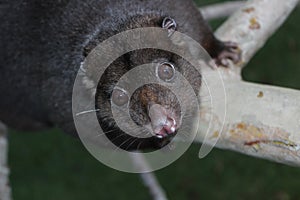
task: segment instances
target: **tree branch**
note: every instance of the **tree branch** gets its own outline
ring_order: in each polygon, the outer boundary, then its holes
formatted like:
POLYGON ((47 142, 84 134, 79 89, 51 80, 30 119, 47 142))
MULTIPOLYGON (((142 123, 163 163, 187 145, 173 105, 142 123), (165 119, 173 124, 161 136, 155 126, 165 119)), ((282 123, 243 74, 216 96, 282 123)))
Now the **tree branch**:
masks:
MULTIPOLYGON (((267 0, 249 0, 245 5, 225 22, 216 32, 217 36, 222 40, 237 42, 243 53, 242 58, 242 62, 237 65, 231 64, 230 68, 223 68, 221 69, 224 80, 227 99, 226 108, 226 119, 223 129, 221 120, 223 116, 219 116, 211 110, 210 105, 203 104, 200 115, 201 119, 201 129, 196 139, 197 142, 202 142, 206 134, 205 130, 209 125, 211 117, 213 130, 207 136, 207 144, 213 145, 219 136, 219 139, 216 146, 224 149, 229 149, 250 155, 282 163, 298 166, 300 165, 300 91, 257 84, 248 83, 241 81, 241 69, 265 43, 270 36, 279 28, 289 15, 298 2, 298 0, 272 0, 272 4, 267 0)), ((217 90, 221 88, 212 88, 217 90)), ((219 101, 220 104, 225 102, 219 101)))
MULTIPOLYGON (((214 144, 219 136, 217 147, 225 149, 229 149, 250 155, 267 159, 291 165, 300 166, 300 91, 282 88, 242 82, 237 80, 225 82, 227 101, 226 107, 227 111, 226 119, 223 130, 220 134, 219 130, 220 126, 216 125, 216 129, 207 135, 208 139, 208 144, 214 144)), ((204 125, 201 125, 203 131, 207 127, 210 119, 208 116, 210 110, 208 105, 203 105, 201 116, 201 120, 204 125)), ((213 124, 221 124, 219 116, 214 116, 213 124)), ((196 140, 202 141, 203 135, 199 134, 196 140)))
MULTIPOLYGON (((240 8, 245 5, 247 1, 246 0, 242 0, 238 1, 239 0, 233 0, 235 1, 231 1, 209 5, 200 7, 199 9, 203 16, 206 20, 211 20, 228 17, 229 16, 231 15, 240 8)), ((297 6, 299 7, 299 2, 297 6)))
POLYGON ((3 200, 10 200, 10 189, 8 185, 8 180, 9 170, 7 166, 7 140, 6 135, 7 137, 7 131, 5 126, 0 122, 0 199, 3 200))
POLYGON ((220 18, 227 17, 229 16, 240 8, 244 5, 246 1, 231 1, 227 2, 221 3, 205 6, 204 6, 200 8, 199 9, 206 20, 211 20, 220 18))
MULTIPOLYGON (((160 185, 156 178, 155 174, 151 172, 147 172, 149 173, 141 173, 139 174, 144 184, 148 189, 150 194, 151 194, 153 200, 167 200, 166 194, 165 193, 163 189, 160 185)), ((132 161, 134 165, 135 165, 137 169, 141 169, 138 171, 151 171, 151 169, 147 162, 143 156, 142 154, 136 154, 131 156, 132 161)))
POLYGON ((276 31, 284 22, 293 10, 298 4, 299 0, 272 0, 272 4, 267 0, 248 0, 246 4, 230 17, 216 32, 216 36, 220 39, 224 41, 233 41, 238 43, 243 53, 242 56, 242 62, 238 65, 234 71, 239 77, 241 73, 241 67, 246 65, 255 54, 258 50, 262 48, 270 36, 274 34, 276 31))

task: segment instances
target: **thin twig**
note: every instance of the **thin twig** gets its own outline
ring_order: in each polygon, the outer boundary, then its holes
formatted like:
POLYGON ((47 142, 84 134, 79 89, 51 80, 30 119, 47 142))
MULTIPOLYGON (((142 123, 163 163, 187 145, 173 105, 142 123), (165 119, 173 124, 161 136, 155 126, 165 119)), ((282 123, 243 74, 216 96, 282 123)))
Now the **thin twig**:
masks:
MULTIPOLYGON (((140 173, 140 176, 145 186, 148 188, 149 192, 154 200, 168 200, 164 191, 157 180, 157 179, 154 173, 150 172, 146 172, 148 173, 140 173)), ((137 169, 138 169, 141 171, 151 171, 151 170, 147 162, 144 157, 141 153, 140 153, 132 156, 131 156, 133 163, 137 169)))
POLYGON ((5 126, 0 121, 0 200, 10 200, 11 198, 11 190, 8 184, 8 180, 9 170, 7 166, 7 150, 8 146, 7 139, 7 130, 5 126))

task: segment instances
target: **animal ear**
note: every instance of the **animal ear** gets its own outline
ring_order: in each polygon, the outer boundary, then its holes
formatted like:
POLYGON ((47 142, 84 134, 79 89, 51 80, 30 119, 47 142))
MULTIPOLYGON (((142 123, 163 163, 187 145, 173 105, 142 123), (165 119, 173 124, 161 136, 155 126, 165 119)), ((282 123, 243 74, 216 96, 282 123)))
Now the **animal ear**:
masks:
POLYGON ((168 30, 170 34, 176 30, 177 26, 176 22, 173 18, 169 17, 165 17, 162 23, 162 28, 168 29, 168 30))

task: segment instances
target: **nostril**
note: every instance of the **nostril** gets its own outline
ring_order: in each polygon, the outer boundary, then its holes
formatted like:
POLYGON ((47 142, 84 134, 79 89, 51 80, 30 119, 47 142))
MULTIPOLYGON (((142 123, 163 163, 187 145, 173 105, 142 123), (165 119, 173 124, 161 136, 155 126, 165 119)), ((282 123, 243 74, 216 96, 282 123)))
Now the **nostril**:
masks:
POLYGON ((163 127, 168 134, 170 134, 175 133, 176 129, 176 120, 172 118, 168 117, 164 126, 163 127))
POLYGON ((156 136, 158 138, 162 139, 171 135, 175 133, 178 128, 178 124, 176 120, 175 119, 174 114, 159 104, 151 104, 153 105, 149 106, 149 116, 151 124, 151 129, 152 127, 153 132, 156 136))
POLYGON ((172 118, 170 118, 168 117, 164 124, 161 128, 159 132, 156 135, 156 137, 161 139, 175 133, 176 131, 176 120, 172 118))

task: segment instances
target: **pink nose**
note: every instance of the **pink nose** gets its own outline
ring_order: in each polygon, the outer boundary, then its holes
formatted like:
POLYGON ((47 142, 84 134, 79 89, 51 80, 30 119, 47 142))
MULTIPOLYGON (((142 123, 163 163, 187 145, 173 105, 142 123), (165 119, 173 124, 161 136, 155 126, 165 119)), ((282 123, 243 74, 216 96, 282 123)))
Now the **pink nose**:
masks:
POLYGON ((156 132, 156 136, 159 138, 162 138, 168 136, 170 134, 171 134, 175 133, 176 129, 176 123, 175 119, 168 117, 165 123, 162 127, 160 131, 157 134, 156 132))
POLYGON ((151 125, 154 133, 158 138, 162 138, 174 133, 178 127, 178 125, 174 117, 171 117, 172 115, 169 111, 162 106, 158 104, 154 104, 150 106, 149 112, 149 116, 151 120, 151 125))

